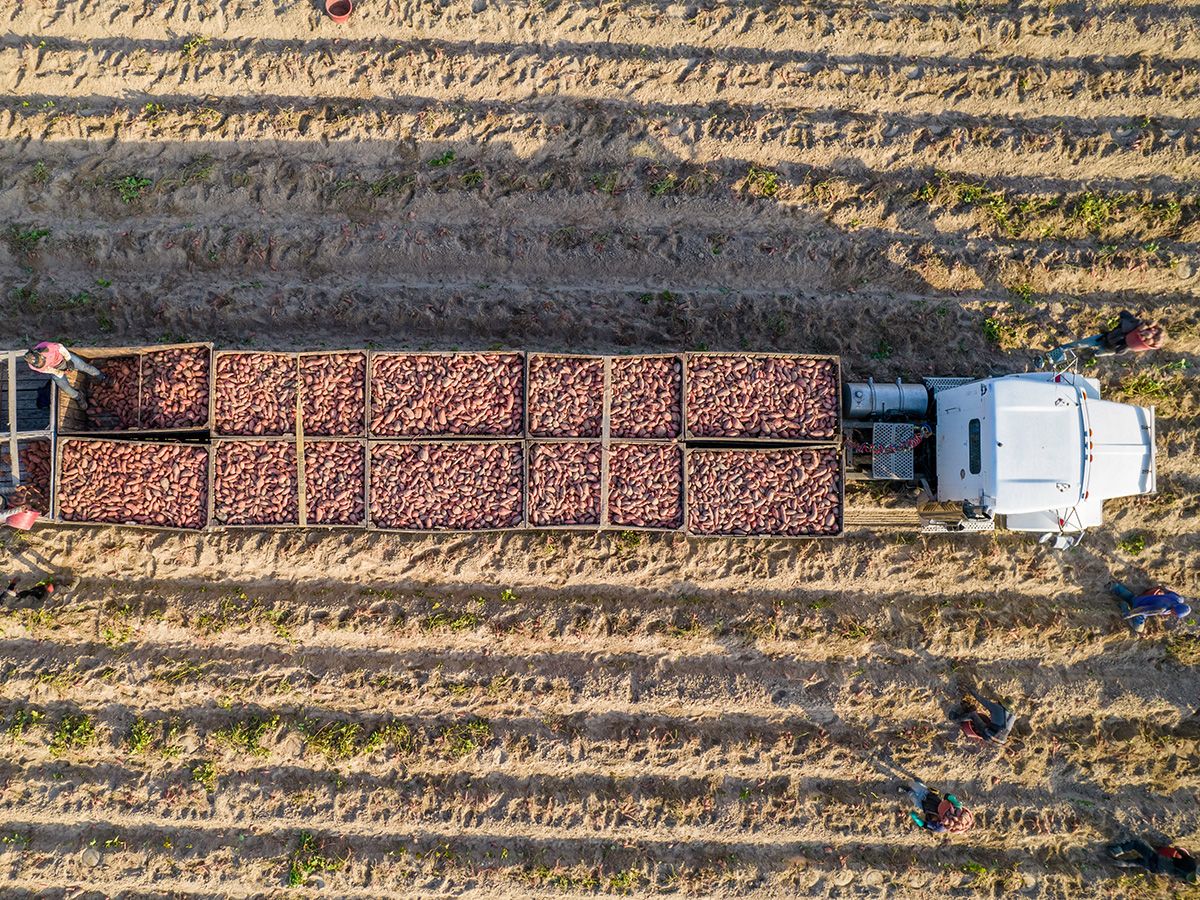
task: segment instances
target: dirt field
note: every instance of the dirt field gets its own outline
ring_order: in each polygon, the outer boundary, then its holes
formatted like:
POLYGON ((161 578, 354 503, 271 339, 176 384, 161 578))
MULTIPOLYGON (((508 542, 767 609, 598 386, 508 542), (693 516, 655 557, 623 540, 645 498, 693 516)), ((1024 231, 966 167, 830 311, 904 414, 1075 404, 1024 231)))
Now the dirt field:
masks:
POLYGON ((1131 832, 1200 848, 1200 674, 1194 628, 1132 640, 1103 589, 1110 576, 1198 593, 1200 300, 1200 7, 1185 3, 665 2, 362 2, 350 24, 332 25, 313 2, 26 0, 0 15, 0 207, 6 240, 0 254, 7 347, 54 335, 79 345, 210 339, 224 346, 784 350, 842 354, 847 377, 984 373, 1024 369, 1036 347, 1094 330, 1125 305, 1161 319, 1175 339, 1150 365, 1106 364, 1098 371, 1108 393, 1159 407, 1159 495, 1109 504, 1107 527, 1062 556, 1015 537, 938 540, 862 533, 823 543, 546 534, 439 538, 239 532, 200 538, 126 530, 49 528, 3 538, 8 571, 78 574, 81 586, 51 609, 8 606, 0 622, 0 876, 7 896, 541 896, 672 893, 693 896, 1197 896, 1107 866, 1101 845, 1131 832), (1014 701, 1025 718, 1004 754, 971 748, 946 719, 962 687, 977 677, 1014 701), (950 838, 922 834, 907 820, 894 788, 905 771, 959 795, 978 815, 975 832, 950 838))

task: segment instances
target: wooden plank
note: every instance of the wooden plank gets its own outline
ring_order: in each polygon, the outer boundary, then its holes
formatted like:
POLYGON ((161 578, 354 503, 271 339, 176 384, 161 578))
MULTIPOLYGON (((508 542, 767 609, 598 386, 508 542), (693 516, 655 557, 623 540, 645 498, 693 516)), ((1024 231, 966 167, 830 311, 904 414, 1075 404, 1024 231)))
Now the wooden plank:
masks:
POLYGON ((17 434, 18 428, 16 382, 16 351, 9 351, 7 355, 8 406, 10 465, 14 484, 19 484, 21 480, 20 462, 19 458, 17 434))

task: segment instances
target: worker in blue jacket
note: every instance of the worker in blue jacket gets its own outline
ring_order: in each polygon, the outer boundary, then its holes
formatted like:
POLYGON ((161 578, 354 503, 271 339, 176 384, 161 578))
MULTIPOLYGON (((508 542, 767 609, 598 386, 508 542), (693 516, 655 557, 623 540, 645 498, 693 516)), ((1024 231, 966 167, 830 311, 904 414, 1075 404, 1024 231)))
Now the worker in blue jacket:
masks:
POLYGON ((1123 585, 1115 582, 1110 585, 1111 592, 1118 597, 1124 620, 1137 635, 1143 633, 1148 618, 1162 616, 1169 617, 1169 623, 1178 624, 1187 618, 1192 612, 1190 605, 1177 593, 1161 586, 1153 588, 1137 595, 1123 585))

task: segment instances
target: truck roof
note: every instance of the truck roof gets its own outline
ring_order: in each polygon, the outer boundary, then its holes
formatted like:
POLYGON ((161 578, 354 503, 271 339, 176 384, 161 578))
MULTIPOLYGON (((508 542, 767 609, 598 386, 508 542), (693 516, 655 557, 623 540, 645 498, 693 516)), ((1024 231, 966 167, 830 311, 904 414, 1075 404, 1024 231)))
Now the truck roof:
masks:
POLYGON ((1027 373, 977 381, 938 394, 939 498, 971 500, 998 514, 1017 514, 1051 510, 1067 511, 1111 498, 1147 493, 1155 490, 1153 410, 1099 399, 1097 383, 1069 374, 1027 373), (972 458, 972 440, 979 442, 972 458))

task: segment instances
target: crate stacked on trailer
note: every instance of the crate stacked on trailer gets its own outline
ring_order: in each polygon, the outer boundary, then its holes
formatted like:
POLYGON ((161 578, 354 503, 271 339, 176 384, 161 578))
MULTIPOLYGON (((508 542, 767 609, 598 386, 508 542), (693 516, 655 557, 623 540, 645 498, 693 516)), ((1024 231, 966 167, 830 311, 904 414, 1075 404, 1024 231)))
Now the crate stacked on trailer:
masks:
POLYGON ((372 529, 403 532, 509 530, 526 525, 524 494, 525 476, 522 448, 524 413, 524 355, 511 352, 371 352, 369 360, 369 395, 368 518, 372 529))

